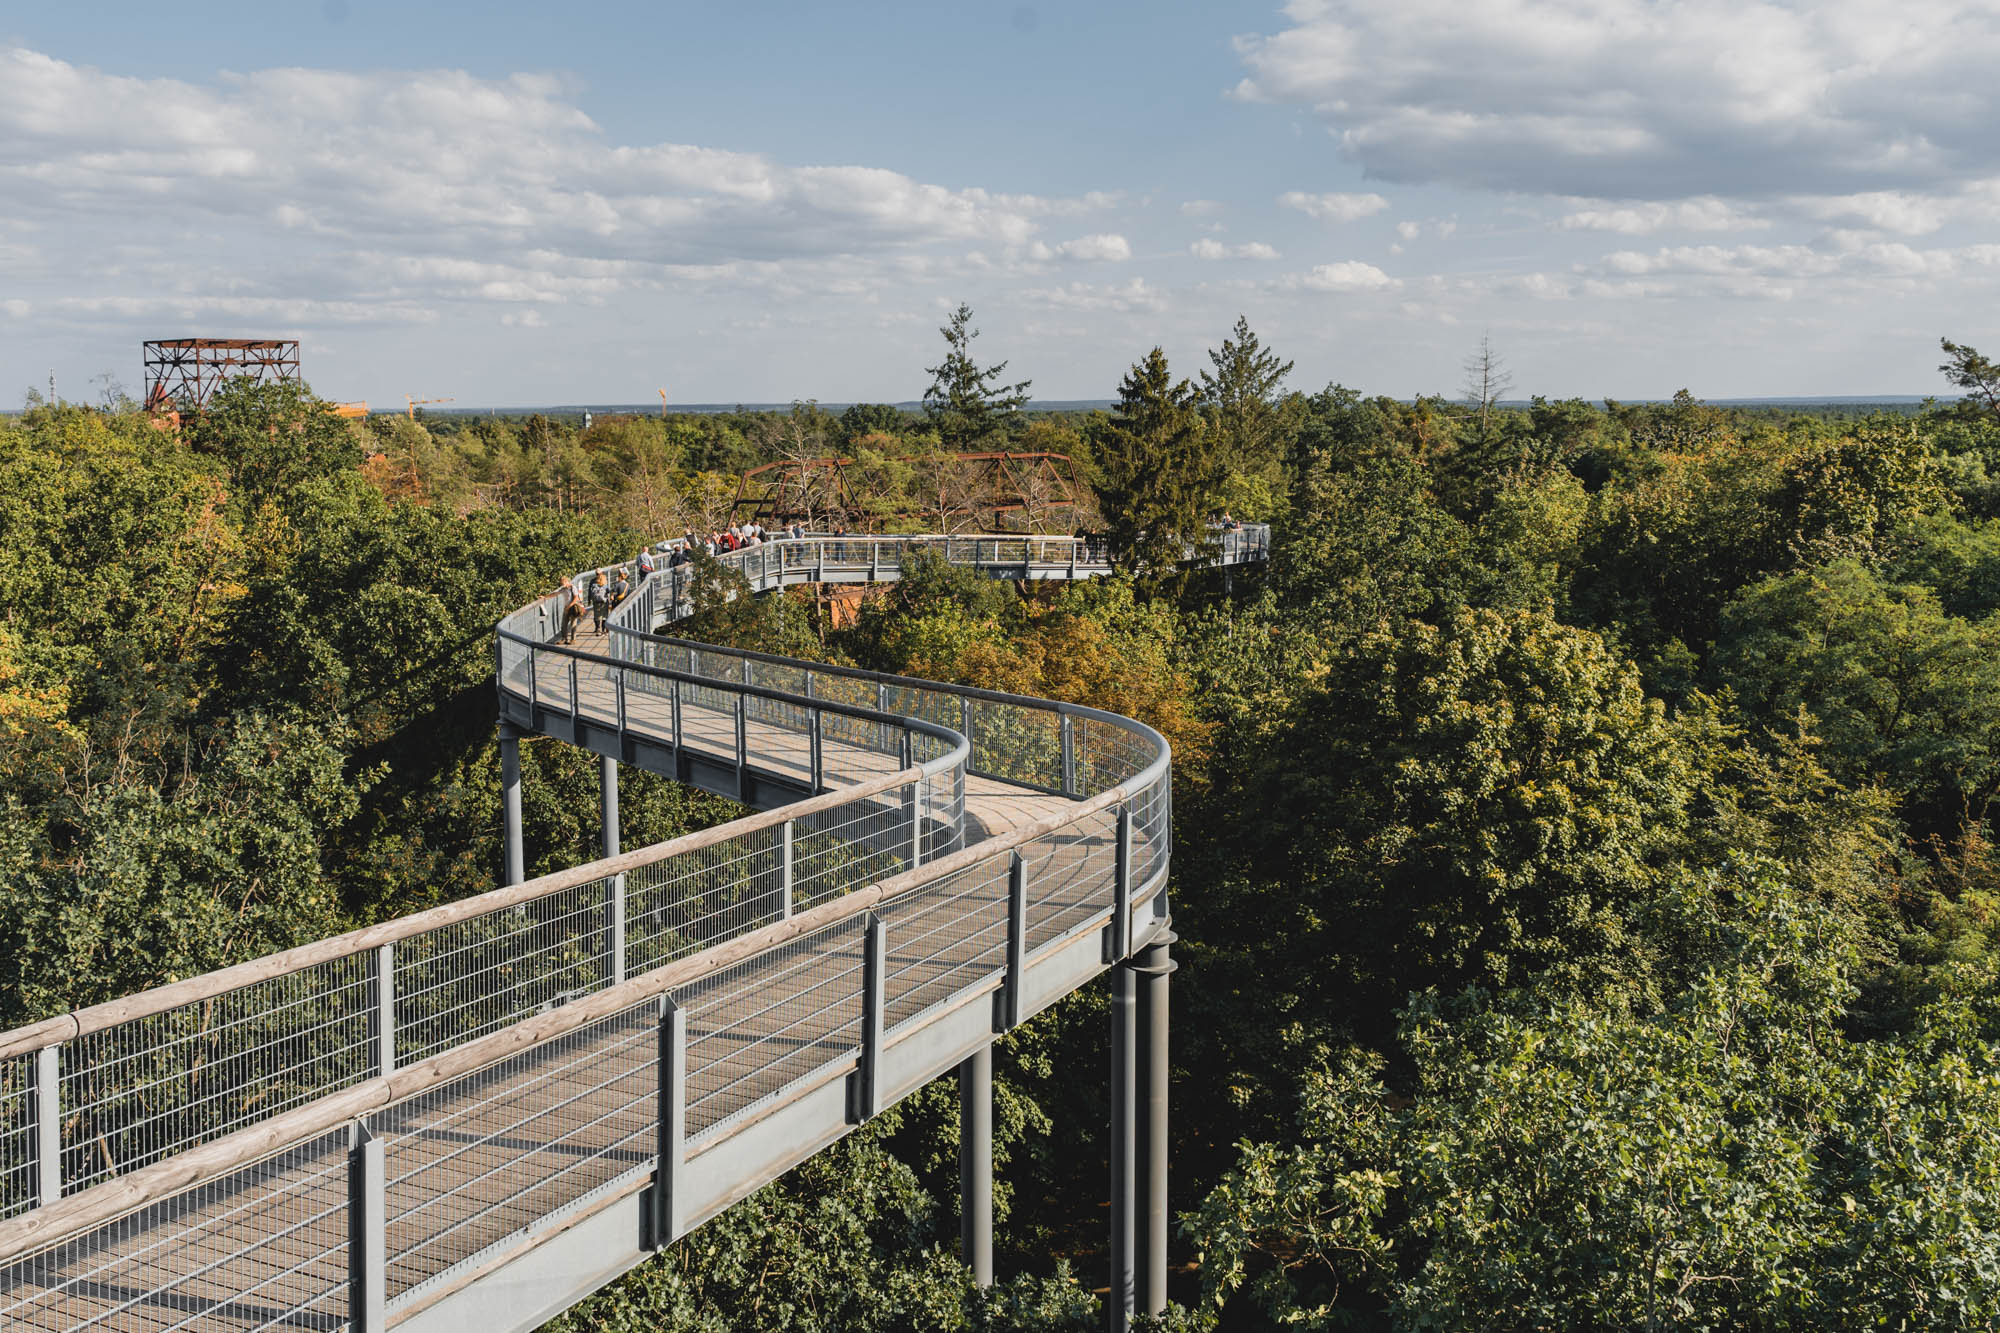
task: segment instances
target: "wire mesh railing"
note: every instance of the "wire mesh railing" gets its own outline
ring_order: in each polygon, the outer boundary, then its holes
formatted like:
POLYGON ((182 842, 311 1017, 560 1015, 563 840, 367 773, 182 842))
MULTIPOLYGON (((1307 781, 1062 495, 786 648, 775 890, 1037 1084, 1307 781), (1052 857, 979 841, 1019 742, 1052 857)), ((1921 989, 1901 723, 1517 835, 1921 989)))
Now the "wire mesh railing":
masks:
MULTIPOLYGON (((16 1215, 441 1052, 789 914, 795 843, 787 821, 764 818, 637 856, 636 871, 561 877, 340 937, 0 1036, 0 1217, 16 1215)), ((802 807, 807 826, 802 867, 814 901, 861 886, 957 847, 963 813, 960 743, 949 730, 824 701, 796 705, 808 719, 839 718, 855 739, 833 741, 817 771, 819 783, 854 795, 802 807)), ((502 689, 561 696, 573 716, 617 717, 627 685, 638 680, 746 698, 755 686, 712 687, 695 677, 501 638, 502 689)), ((537 604, 515 614, 560 625, 537 604)), ((729 739, 734 763, 745 762, 740 734, 729 739)))
MULTIPOLYGON (((0 1037, 0 1209, 21 1214, 0 1224, 0 1328, 378 1327, 385 1304, 411 1309, 473 1273, 532 1226, 677 1171, 682 1152, 736 1131, 791 1090, 845 1070, 878 1106, 881 1053, 921 1019, 981 988, 1005 990, 1018 1014, 1023 959, 1106 921, 1128 944, 1135 894, 1162 881, 1172 832, 1166 746, 1152 731, 1105 713, 687 644, 629 628, 611 656, 564 653, 554 597, 512 615, 496 649, 501 689, 529 712, 692 736, 686 714, 728 697, 736 732, 768 745, 804 734, 841 758, 810 765, 830 792, 775 812, 0 1037), (1014 833, 969 846, 968 771, 1074 802, 1014 833), (641 716, 635 698, 668 705, 641 716)), ((778 546, 760 558, 763 573, 821 572, 832 553, 821 547, 810 566, 778 546)), ((994 542, 980 558, 1040 560, 1048 552, 994 542)), ((868 541, 870 568, 888 568, 892 551, 868 541)))

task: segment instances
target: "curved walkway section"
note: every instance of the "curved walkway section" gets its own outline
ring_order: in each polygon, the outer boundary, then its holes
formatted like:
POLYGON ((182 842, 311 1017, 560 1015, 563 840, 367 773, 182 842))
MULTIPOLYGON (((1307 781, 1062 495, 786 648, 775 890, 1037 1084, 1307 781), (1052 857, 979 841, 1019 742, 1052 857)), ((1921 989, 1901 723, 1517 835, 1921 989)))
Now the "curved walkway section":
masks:
MULTIPOLYGON (((0 1035, 0 1326, 9 1329, 529 1329, 979 1050, 1006 1029, 1164 933, 1170 781, 1166 743, 1144 725, 1090 709, 677 641, 654 631, 693 608, 689 569, 648 579, 593 643, 553 644, 553 598, 512 613, 495 639, 503 742, 534 731, 770 809, 708 830, 0 1035)), ((1006 578, 1080 578, 1107 572, 1089 543, 1072 540, 906 537, 782 540, 725 556, 753 587, 891 580, 916 547, 1006 578)), ((1223 533, 1222 562, 1263 560, 1266 532, 1223 533)))

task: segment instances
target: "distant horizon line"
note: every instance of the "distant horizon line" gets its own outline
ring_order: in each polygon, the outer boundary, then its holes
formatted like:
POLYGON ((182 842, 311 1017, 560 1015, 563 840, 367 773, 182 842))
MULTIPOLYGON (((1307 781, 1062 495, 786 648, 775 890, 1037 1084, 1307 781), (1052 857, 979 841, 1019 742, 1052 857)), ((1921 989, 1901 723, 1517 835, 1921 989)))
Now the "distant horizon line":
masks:
MULTIPOLYGON (((659 403, 579 403, 504 405, 471 405, 420 409, 421 413, 441 416, 551 414, 576 414, 663 415, 659 403)), ((1954 401, 1957 395, 1909 394, 1782 395, 1704 398, 1697 401, 1713 406, 1914 405, 1931 400, 1954 401)), ((665 415, 700 415, 740 411, 751 412, 789 411, 796 403, 810 403, 832 414, 854 406, 886 406, 914 414, 922 414, 922 400, 876 400, 826 401, 799 399, 782 401, 694 402, 666 404, 665 415)), ((1030 400, 1024 411, 1077 411, 1113 408, 1115 399, 1030 400)), ((1627 397, 1604 395, 1583 400, 1597 405, 1607 401, 1635 405, 1654 405, 1672 402, 1672 397, 1627 397)), ((1530 408, 1533 399, 1496 399, 1494 405, 1505 408, 1530 408)), ((404 410, 386 406, 381 412, 400 412, 404 410)), ((1397 396, 1396 401, 1408 403, 1415 399, 1397 396)))

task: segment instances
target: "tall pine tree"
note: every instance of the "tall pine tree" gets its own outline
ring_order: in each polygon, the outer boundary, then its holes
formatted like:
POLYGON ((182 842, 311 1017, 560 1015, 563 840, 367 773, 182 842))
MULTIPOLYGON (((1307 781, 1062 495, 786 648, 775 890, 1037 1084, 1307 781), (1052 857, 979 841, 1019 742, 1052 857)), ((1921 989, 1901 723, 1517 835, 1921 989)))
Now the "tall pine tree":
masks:
POLYGON ((1099 431, 1095 449, 1104 481, 1100 491, 1114 563, 1157 583, 1172 576, 1190 552, 1214 541, 1208 524, 1228 472, 1214 448, 1214 435, 1202 413, 1200 393, 1186 380, 1173 381, 1164 353, 1157 345, 1122 381, 1116 411, 1099 431))
POLYGON ((1003 432, 1028 400, 1029 380, 1010 385, 999 382, 1008 364, 1004 361, 984 370, 971 358, 969 348, 979 331, 970 327, 972 312, 963 302, 940 330, 949 350, 941 364, 926 369, 933 379, 923 399, 925 413, 947 450, 974 450, 995 435, 1003 432))
POLYGON ((1228 495, 1231 503, 1250 505, 1260 518, 1281 495, 1283 453, 1301 415, 1281 388, 1293 365, 1265 347, 1240 314, 1229 337, 1208 353, 1214 371, 1200 371, 1200 395, 1215 427, 1217 453, 1233 475, 1228 495))

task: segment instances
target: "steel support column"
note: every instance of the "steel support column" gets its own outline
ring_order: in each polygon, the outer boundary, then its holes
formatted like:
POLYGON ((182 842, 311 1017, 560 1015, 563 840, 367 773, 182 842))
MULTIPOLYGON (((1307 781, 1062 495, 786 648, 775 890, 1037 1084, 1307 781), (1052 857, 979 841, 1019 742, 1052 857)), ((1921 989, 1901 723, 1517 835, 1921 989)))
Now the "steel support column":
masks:
POLYGON ((519 743, 522 733, 516 725, 503 720, 499 724, 506 854, 505 883, 511 885, 525 882, 525 861, 523 848, 521 774, 519 743))
POLYGON ((1169 975, 1177 968, 1168 949, 1175 936, 1164 930, 1138 955, 1130 969, 1138 979, 1137 1029, 1139 1038, 1138 1083, 1145 1101, 1139 1131, 1136 1201, 1140 1228, 1139 1247, 1138 1313, 1155 1315, 1164 1313, 1167 1303, 1169 1142, 1168 1137, 1170 1073, 1169 1036, 1169 975))
POLYGON ((1125 1333, 1136 1308, 1135 1275, 1136 1241, 1135 1199, 1136 1135, 1136 977, 1131 967, 1120 965, 1112 970, 1114 990, 1112 1013, 1110 1087, 1110 1279, 1106 1302, 1108 1325, 1113 1333, 1125 1333))
POLYGON ((979 1286, 990 1286, 993 1281, 992 1217, 992 1048, 988 1044, 959 1064, 960 1129, 961 1239, 962 1257, 979 1286))

